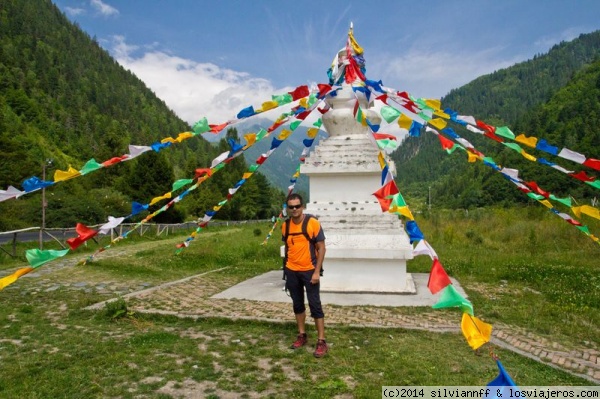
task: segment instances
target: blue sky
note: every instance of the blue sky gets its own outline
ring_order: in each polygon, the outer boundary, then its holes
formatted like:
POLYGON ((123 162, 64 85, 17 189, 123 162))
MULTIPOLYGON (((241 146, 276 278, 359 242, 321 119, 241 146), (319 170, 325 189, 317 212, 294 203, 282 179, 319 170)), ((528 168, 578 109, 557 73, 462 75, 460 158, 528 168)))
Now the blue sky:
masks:
POLYGON ((211 124, 223 122, 233 117, 237 111, 249 105, 259 106, 273 94, 280 94, 302 84, 327 83, 326 71, 336 52, 344 45, 349 24, 353 21, 355 38, 365 50, 368 79, 382 79, 385 86, 407 91, 418 97, 440 98, 453 89, 469 82, 477 77, 531 58, 535 55, 547 52, 552 45, 600 29, 600 0, 496 0, 396 1, 311 0, 299 1, 271 0, 52 0, 60 9, 115 57, 119 63, 136 74, 183 119, 192 124, 205 115, 211 124))

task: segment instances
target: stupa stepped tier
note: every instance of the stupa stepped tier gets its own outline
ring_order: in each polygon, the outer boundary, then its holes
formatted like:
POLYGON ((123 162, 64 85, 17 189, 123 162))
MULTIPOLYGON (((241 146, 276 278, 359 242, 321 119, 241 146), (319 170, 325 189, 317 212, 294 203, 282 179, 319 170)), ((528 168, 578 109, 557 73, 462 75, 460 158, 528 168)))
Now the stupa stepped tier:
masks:
MULTIPOLYGON (((329 134, 306 159, 300 172, 310 177, 310 197, 305 212, 317 216, 325 232, 327 249, 321 286, 323 292, 415 293, 415 287, 411 276, 406 271, 406 261, 412 258, 412 247, 399 219, 395 214, 383 213, 377 199, 371 194, 381 188, 381 168, 378 160, 379 150, 369 138, 368 128, 358 123, 352 115, 356 97, 350 86, 344 86, 335 97, 327 100, 332 109, 323 116, 323 124, 329 134)), ((368 109, 366 101, 362 97, 361 106, 370 121, 379 122, 378 115, 368 109)), ((389 162, 390 168, 394 169, 393 163, 389 162)))

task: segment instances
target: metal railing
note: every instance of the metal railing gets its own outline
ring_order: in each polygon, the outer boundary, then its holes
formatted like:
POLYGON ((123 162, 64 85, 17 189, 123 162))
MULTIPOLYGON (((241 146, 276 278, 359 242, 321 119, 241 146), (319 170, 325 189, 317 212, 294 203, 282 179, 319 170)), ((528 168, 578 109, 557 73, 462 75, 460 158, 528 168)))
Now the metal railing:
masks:
MULTIPOLYGON (((1 250, 12 257, 16 257, 17 243, 38 241, 39 248, 43 249, 43 241, 49 241, 53 240, 59 243, 63 249, 67 248, 64 244, 66 240, 78 236, 74 228, 52 228, 30 227, 23 229, 0 232, 0 250, 1 250), (2 245, 10 242, 10 251, 6 250, 2 245)), ((185 222, 187 223, 172 224, 146 223, 139 226, 137 233, 141 236, 148 234, 154 234, 158 236, 173 234, 177 231, 186 230, 191 230, 197 227, 197 222, 185 222)), ((210 223, 210 226, 230 226, 241 225, 249 223, 259 223, 268 222, 271 220, 248 220, 244 221, 215 221, 210 223)), ((135 223, 124 223, 111 230, 111 241, 138 224, 135 223)), ((87 227, 93 228, 97 228, 103 225, 100 224, 87 227)))

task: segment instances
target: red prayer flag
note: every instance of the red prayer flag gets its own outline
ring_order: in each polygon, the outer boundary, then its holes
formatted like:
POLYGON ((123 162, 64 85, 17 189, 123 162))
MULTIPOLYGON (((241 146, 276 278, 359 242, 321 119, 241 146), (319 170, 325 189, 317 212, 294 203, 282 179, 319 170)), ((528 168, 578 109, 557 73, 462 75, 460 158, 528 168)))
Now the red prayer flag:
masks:
POLYGON ((498 136, 494 133, 487 131, 483 135, 494 140, 500 143, 502 143, 505 141, 500 137, 498 136))
POLYGON ((205 175, 211 176, 212 174, 212 173, 211 169, 207 168, 197 168, 195 171, 195 178, 197 179, 205 175))
POLYGON ((535 182, 531 181, 532 182, 525 182, 526 185, 533 191, 540 195, 544 196, 545 198, 549 198, 549 193, 541 189, 535 182))
POLYGON ((111 166, 122 161, 126 159, 128 159, 129 155, 124 155, 120 157, 114 157, 108 160, 103 162, 102 165, 105 167, 111 166))
POLYGON ((294 101, 304 97, 306 97, 310 94, 309 89, 307 85, 297 87, 295 90, 287 93, 291 94, 294 101))
POLYGON ((381 101, 386 104, 387 104, 388 96, 387 94, 383 94, 377 97, 376 98, 376 99, 381 101))
POLYGON ((318 97, 318 98, 322 98, 333 88, 329 85, 325 84, 317 84, 319 90, 318 97))
POLYGON ((599 170, 600 172, 600 160, 591 158, 589 158, 584 161, 583 165, 587 166, 596 170, 599 170))
POLYGON ((388 183, 383 186, 373 194, 379 202, 383 212, 387 212, 389 210, 392 200, 389 196, 393 196, 395 194, 400 193, 393 179, 388 182, 388 183))
POLYGON ((306 117, 313 111, 311 110, 307 110, 305 111, 300 113, 295 116, 296 118, 297 119, 302 120, 306 119, 306 117))
POLYGON ((218 133, 222 131, 229 123, 230 122, 227 122, 220 125, 215 125, 209 124, 211 134, 212 133, 218 133))
POLYGON ((490 125, 487 124, 479 120, 476 121, 477 126, 494 135, 495 135, 495 131, 496 129, 494 126, 490 125))
POLYGON ((373 133, 373 137, 377 140, 383 139, 387 139, 396 140, 396 138, 394 135, 382 133, 373 133))
POLYGON ((452 283, 446 272, 439 261, 438 258, 434 258, 429 278, 428 285, 427 285, 430 290, 432 294, 435 294, 443 289, 452 283))
POLYGON ((584 182, 592 182, 596 180, 596 178, 592 176, 588 176, 585 172, 586 171, 581 171, 577 173, 571 173, 570 175, 575 178, 584 182))
POLYGON ((71 238, 66 240, 67 244, 70 246, 71 250, 74 250, 86 241, 98 234, 98 231, 89 228, 81 223, 77 223, 75 230, 78 235, 78 237, 71 238))
POLYGON ((441 143, 443 149, 446 150, 452 149, 454 147, 454 143, 452 141, 445 137, 440 134, 438 134, 438 137, 441 143))
POLYGON ((261 155, 256 161, 256 162, 258 165, 262 165, 265 161, 268 158, 264 155, 261 155))

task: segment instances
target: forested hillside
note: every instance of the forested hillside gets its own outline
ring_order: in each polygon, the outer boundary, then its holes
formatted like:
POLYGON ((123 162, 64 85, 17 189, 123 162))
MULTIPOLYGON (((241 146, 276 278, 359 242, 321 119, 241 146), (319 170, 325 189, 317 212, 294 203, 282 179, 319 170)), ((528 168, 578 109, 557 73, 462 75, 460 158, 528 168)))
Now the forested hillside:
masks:
MULTIPOLYGON (((149 145, 168 136, 174 137, 190 128, 134 75, 120 66, 96 41, 71 22, 48 0, 0 0, 0 190, 12 185, 19 187, 24 180, 32 176, 42 177, 42 165, 51 159, 46 178, 50 180, 57 169, 66 170, 70 165, 79 170, 91 157, 100 162, 128 153, 127 145, 149 145)), ((75 222, 104 223, 107 215, 128 215, 132 199, 143 203, 170 190, 174 179, 194 177, 194 169, 208 166, 219 150, 200 137, 195 137, 158 153, 147 153, 132 161, 119 164, 83 177, 59 184, 48 190, 47 226, 74 226, 75 222)), ((157 220, 176 221, 201 215, 227 195, 227 184, 234 184, 246 170, 243 162, 233 162, 219 173, 219 178, 196 191, 174 209, 164 213, 157 220)), ((0 231, 40 224, 41 204, 38 192, 19 199, 0 203, 0 231)), ((228 204, 218 216, 252 218, 270 215, 272 207, 261 200, 259 208, 249 199, 228 204)), ((263 176, 251 180, 239 191, 260 192, 269 200, 274 195, 263 176)), ((273 206, 280 204, 280 199, 273 199, 273 206)))
MULTIPOLYGON (((590 150, 586 142, 592 142, 590 128, 574 131, 575 120, 581 121, 600 111, 600 104, 588 95, 593 85, 589 79, 585 79, 578 73, 600 58, 600 32, 581 35, 573 41, 557 44, 546 54, 536 56, 530 60, 476 79, 463 87, 453 90, 442 99, 442 108, 450 108, 462 115, 472 115, 476 118, 497 126, 509 125, 516 134, 526 132, 527 136, 545 137, 553 143, 555 135, 545 136, 548 131, 557 129, 563 133, 562 142, 556 142, 576 151, 583 144, 580 150, 590 156, 597 155, 597 149, 590 150), (571 111, 560 113, 560 117, 550 117, 548 112, 542 114, 536 109, 552 100, 555 110, 565 107, 571 111), (585 88, 569 98, 565 94, 557 95, 562 88, 575 86, 581 88, 582 84, 585 88), (553 121, 545 130, 541 117, 553 121), (581 106, 581 102, 586 104, 585 110, 581 106)), ((397 165, 399 186, 410 196, 427 198, 430 186, 434 205, 465 208, 501 202, 528 201, 519 192, 480 164, 468 164, 460 151, 450 155, 441 149, 438 139, 424 132, 421 137, 409 137, 393 156, 397 165)), ((499 144, 463 129, 458 132, 487 155, 502 161, 508 152, 499 144)), ((531 164, 510 154, 506 166, 533 172, 545 169, 542 165, 531 164)), ((577 193, 590 195, 590 191, 584 188, 577 193)), ((564 176, 557 176, 557 181, 564 182, 564 176)), ((571 181, 568 188, 573 188, 571 181)), ((572 94, 573 88, 567 91, 572 94)))

